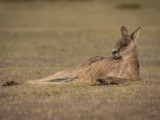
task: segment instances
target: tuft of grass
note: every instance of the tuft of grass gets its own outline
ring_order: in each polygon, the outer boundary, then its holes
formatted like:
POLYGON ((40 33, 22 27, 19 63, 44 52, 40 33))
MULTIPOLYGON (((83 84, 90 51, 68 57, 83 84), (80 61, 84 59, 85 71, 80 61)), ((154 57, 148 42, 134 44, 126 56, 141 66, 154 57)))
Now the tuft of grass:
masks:
POLYGON ((118 9, 140 9, 142 6, 140 4, 136 3, 122 3, 118 5, 115 7, 118 9))

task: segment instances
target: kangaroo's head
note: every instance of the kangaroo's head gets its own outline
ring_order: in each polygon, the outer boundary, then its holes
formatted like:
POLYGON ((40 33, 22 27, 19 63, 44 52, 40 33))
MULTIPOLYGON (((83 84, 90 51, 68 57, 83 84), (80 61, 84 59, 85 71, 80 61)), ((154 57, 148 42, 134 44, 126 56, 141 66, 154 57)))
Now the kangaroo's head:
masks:
POLYGON ((128 54, 132 52, 137 48, 137 44, 136 40, 138 37, 141 27, 140 27, 136 30, 130 35, 129 36, 128 31, 126 27, 124 26, 122 26, 121 29, 122 38, 118 40, 115 46, 112 51, 112 55, 114 59, 122 57, 124 57, 122 56, 128 54))

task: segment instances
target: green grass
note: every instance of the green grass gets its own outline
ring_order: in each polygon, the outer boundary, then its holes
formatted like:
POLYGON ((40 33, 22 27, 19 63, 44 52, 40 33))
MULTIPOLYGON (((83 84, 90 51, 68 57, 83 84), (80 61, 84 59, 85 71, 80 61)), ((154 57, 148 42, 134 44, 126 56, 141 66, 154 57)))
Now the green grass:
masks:
POLYGON ((69 120, 73 119, 84 120, 107 120, 113 120, 117 119, 130 120, 139 120, 143 119, 148 120, 160 120, 160 68, 160 50, 159 46, 160 42, 160 33, 159 35, 160 28, 159 1, 157 0, 147 2, 144 0, 134 2, 142 6, 141 9, 131 10, 125 9, 123 10, 115 9, 116 6, 128 2, 127 0, 117 1, 103 1, 67 2, 20 2, 16 3, 12 2, 1 2, 0 7, 0 84, 3 84, 5 81, 12 80, 22 83, 28 80, 42 78, 51 75, 57 71, 74 66, 92 56, 110 56, 112 48, 113 48, 117 39, 121 37, 120 28, 123 24, 128 28, 130 33, 135 30, 138 26, 142 25, 142 31, 138 40, 140 54, 139 54, 141 69, 140 68, 142 81, 130 82, 123 85, 103 86, 93 86, 87 83, 62 85, 52 85, 38 86, 24 84, 8 87, 0 87, 0 120, 13 120, 11 119, 21 120, 35 119, 42 120, 46 119, 69 120))

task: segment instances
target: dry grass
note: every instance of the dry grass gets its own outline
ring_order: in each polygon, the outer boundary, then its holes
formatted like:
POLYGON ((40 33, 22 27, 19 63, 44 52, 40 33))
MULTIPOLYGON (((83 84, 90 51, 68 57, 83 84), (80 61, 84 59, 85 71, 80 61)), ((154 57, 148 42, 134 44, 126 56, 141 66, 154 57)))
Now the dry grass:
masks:
MULTIPOLYGON (((73 66, 78 63, 91 56, 101 55, 108 56, 111 54, 111 50, 115 42, 120 35, 119 29, 122 25, 126 25, 129 29, 129 31, 134 31, 140 24, 142 27, 142 32, 139 41, 141 72, 142 81, 137 82, 133 82, 118 86, 92 86, 88 84, 48 85, 42 86, 36 86, 24 84, 10 87, 0 87, 0 120, 24 120, 33 119, 42 120, 46 119, 65 120, 77 119, 82 120, 87 120, 91 119, 96 120, 111 120, 115 119, 126 120, 152 120, 159 120, 160 118, 160 67, 160 50, 159 46, 160 42, 160 13, 159 0, 150 1, 146 2, 145 0, 134 2, 144 7, 134 10, 119 10, 115 7, 121 3, 121 1, 103 1, 67 2, 21 2, 17 3, 11 2, 0 2, 0 9, 0 84, 7 80, 13 80, 22 83, 30 79, 41 78, 50 75, 59 70, 73 66)), ((130 4, 128 1, 122 0, 122 3, 130 4)))

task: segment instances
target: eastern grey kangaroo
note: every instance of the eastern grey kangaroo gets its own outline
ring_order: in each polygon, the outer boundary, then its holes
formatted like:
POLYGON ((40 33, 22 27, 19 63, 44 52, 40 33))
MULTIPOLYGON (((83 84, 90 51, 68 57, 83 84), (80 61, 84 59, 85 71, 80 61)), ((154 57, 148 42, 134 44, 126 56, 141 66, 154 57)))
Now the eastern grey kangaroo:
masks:
POLYGON ((60 71, 48 77, 36 80, 31 80, 26 82, 28 83, 43 84, 48 83, 46 84, 69 83, 88 82, 95 82, 103 84, 119 84, 119 83, 131 80, 132 81, 136 80, 140 80, 139 73, 139 65, 138 52, 137 43, 136 41, 140 32, 141 28, 142 27, 140 27, 131 34, 129 35, 127 30, 125 26, 122 26, 121 29, 122 38, 118 40, 115 46, 112 51, 112 57, 103 57, 97 56, 90 59, 82 63, 76 67, 71 69, 67 69, 62 71, 60 71))

